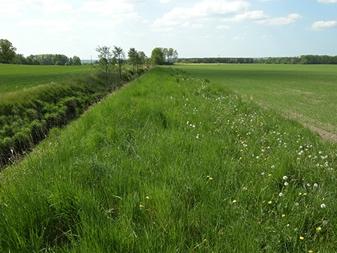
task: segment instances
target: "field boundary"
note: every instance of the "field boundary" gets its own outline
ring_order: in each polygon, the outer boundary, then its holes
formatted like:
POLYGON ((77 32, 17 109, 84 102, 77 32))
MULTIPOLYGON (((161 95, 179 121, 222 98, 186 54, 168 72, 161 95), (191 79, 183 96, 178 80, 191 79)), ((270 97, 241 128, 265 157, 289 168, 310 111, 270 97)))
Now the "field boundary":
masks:
POLYGON ((255 100, 251 100, 253 101, 263 108, 268 110, 272 110, 284 117, 284 118, 296 121, 302 125, 306 128, 317 134, 324 140, 332 142, 337 143, 337 133, 330 131, 318 126, 318 124, 314 126, 314 123, 308 123, 314 121, 305 117, 301 114, 297 112, 291 111, 282 112, 262 103, 255 100))

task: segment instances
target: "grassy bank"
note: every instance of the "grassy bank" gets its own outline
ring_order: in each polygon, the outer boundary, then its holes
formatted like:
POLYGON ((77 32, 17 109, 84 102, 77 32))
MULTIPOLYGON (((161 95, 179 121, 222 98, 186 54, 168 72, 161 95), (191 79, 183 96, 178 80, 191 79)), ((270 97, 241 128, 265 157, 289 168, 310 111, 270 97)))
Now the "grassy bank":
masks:
MULTIPOLYGON (((119 88, 119 81, 116 74, 112 75, 111 84, 106 84, 105 78, 91 67, 83 66, 83 67, 29 66, 1 65, 0 70, 7 70, 6 76, 4 71, 0 75, 1 82, 0 87, 4 90, 16 87, 16 90, 4 92, 0 92, 0 168, 13 161, 19 156, 26 153, 47 135, 48 131, 54 127, 59 127, 64 125, 79 115, 90 105, 96 102, 113 90, 119 88), (35 83, 41 81, 44 77, 54 81, 47 83, 35 83)), ((123 72, 123 78, 122 83, 138 76, 126 68, 123 72)))
POLYGON ((62 130, 56 130, 25 159, 21 163, 6 170, 0 176, 0 252, 13 252, 310 252, 333 252, 337 250, 335 242, 337 223, 334 211, 337 206, 336 197, 336 146, 322 143, 319 138, 295 122, 285 120, 277 115, 245 102, 222 85, 196 79, 172 69, 154 69, 96 106, 82 117, 62 130))
POLYGON ((305 123, 337 133, 337 113, 337 105, 335 101, 337 100, 337 66, 325 65, 268 65, 264 64, 240 65, 221 64, 221 65, 204 64, 182 65, 178 68, 180 68, 200 78, 206 78, 214 82, 220 83, 229 88, 239 93, 246 98, 254 100, 261 104, 305 123))

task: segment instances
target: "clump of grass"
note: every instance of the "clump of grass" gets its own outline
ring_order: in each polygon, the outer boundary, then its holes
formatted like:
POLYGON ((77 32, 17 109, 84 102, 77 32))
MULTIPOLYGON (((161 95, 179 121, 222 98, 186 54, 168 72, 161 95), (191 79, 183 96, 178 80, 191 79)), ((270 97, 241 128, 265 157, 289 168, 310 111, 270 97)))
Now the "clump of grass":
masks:
POLYGON ((295 122, 283 119, 273 112, 263 110, 254 104, 243 102, 238 95, 217 84, 194 78, 174 69, 156 68, 113 96, 106 99, 81 118, 63 130, 56 130, 33 152, 19 164, 6 170, 1 176, 0 186, 0 252, 32 252, 36 251, 63 252, 195 252, 334 252, 337 226, 335 215, 336 145, 321 142, 319 138, 295 122))

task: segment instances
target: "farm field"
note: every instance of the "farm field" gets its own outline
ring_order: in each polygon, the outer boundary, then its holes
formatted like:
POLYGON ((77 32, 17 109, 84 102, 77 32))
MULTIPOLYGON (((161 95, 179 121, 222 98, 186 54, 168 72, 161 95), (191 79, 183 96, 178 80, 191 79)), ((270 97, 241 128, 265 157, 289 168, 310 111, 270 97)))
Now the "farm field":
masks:
MULTIPOLYGON (((196 74, 188 75, 175 68, 155 68, 94 107, 80 118, 61 130, 54 129, 49 136, 23 161, 6 169, 0 176, 0 252, 336 252, 337 229, 336 210, 337 149, 335 144, 323 143, 320 138, 296 122, 285 119, 273 111, 264 109, 232 92, 220 81, 205 82, 205 76, 213 77, 215 72, 188 67, 196 74)), ((254 69, 242 71, 251 79, 253 73, 264 82, 273 75, 266 70, 266 78, 254 69)), ((236 71, 242 76, 236 66, 228 75, 234 81, 236 71)), ((297 76, 286 71, 288 78, 297 76)))
POLYGON ((280 112, 284 115, 297 120, 307 125, 333 133, 337 133, 337 65, 270 65, 266 64, 262 65, 255 64, 249 65, 239 64, 235 65, 223 64, 218 65, 196 64, 194 65, 180 65, 179 68, 188 72, 200 78, 206 78, 215 83, 221 84, 237 92, 247 99, 253 99, 264 107, 268 107, 280 112))
POLYGON ((6 92, 11 92, 21 90, 25 90, 35 86, 53 83, 61 82, 65 82, 72 79, 84 74, 87 75, 92 69, 92 65, 72 66, 50 66, 28 65, 20 65, 0 64, 0 98, 3 97, 6 92))

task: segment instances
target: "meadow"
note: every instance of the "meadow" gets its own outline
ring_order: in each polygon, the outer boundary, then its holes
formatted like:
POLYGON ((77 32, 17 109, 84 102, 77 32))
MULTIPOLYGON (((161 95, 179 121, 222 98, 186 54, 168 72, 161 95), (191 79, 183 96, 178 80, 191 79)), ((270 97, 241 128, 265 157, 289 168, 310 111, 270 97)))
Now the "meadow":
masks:
POLYGON ((235 91, 248 100, 253 100, 263 106, 273 109, 287 117, 295 119, 314 129, 324 133, 326 131, 337 134, 337 65, 295 65, 241 64, 232 65, 230 64, 195 64, 193 65, 180 65, 179 68, 188 72, 200 78, 206 78, 215 83, 221 84, 235 91))
MULTIPOLYGON (((316 135, 296 122, 285 119, 273 111, 262 108, 232 92, 221 82, 206 80, 207 69, 201 74, 188 74, 176 68, 155 68, 105 99, 62 130, 56 129, 21 162, 6 169, 0 176, 0 252, 232 252, 336 252, 337 226, 335 211, 337 207, 336 171, 337 159, 336 145, 324 142, 316 135)), ((265 71, 266 77, 255 70, 243 72, 234 69, 228 72, 228 79, 243 78, 244 72, 248 76, 256 75, 263 83, 271 78, 273 71, 265 71)), ((301 74, 279 76, 280 82, 301 74)))
POLYGON ((0 95, 6 92, 15 91, 19 90, 26 89, 39 85, 61 82, 74 79, 80 75, 87 75, 92 69, 92 65, 72 66, 49 66, 27 65, 22 65, 0 64, 0 95))

